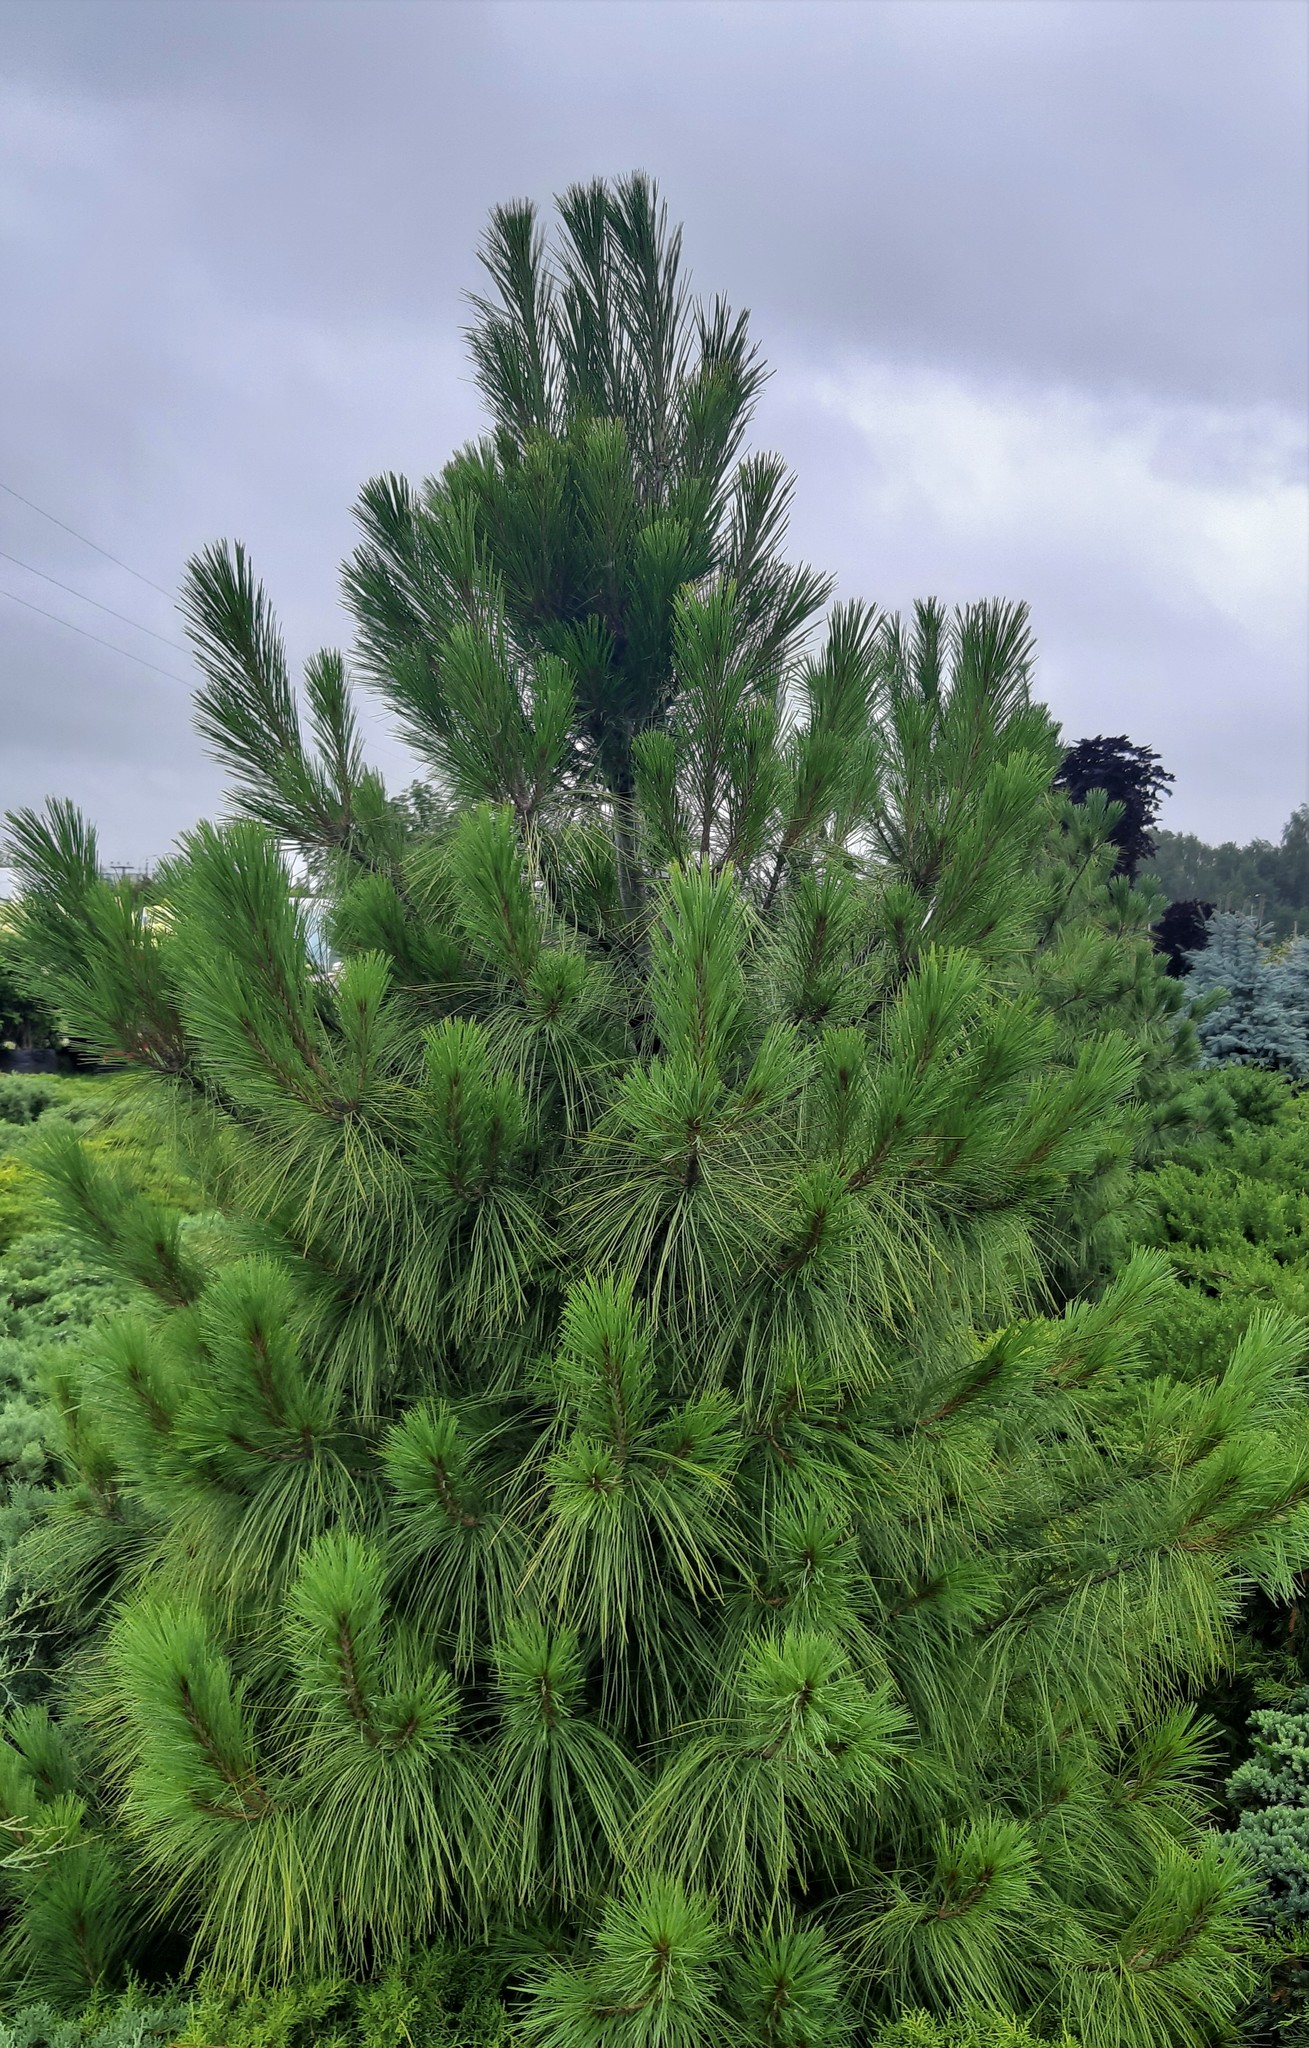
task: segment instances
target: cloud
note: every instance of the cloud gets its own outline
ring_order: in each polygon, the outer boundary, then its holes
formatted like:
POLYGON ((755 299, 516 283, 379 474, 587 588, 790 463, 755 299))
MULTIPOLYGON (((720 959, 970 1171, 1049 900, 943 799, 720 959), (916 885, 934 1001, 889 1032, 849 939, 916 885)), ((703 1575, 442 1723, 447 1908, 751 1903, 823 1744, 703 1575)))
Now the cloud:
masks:
MULTIPOLYGON (((458 338, 481 225, 494 201, 641 164, 659 175, 700 286, 746 304, 775 371, 757 425, 798 469, 795 543, 856 593, 887 601, 997 589, 1031 599, 1043 651, 1041 681, 1069 728, 1124 730, 1159 747, 1180 777, 1172 816, 1207 832, 1274 833, 1304 787, 1303 470, 1308 16, 1298 0, 1044 0, 630 0, 606 7, 591 0, 332 0, 9 0, 0 11, 1 478, 170 589, 190 551, 222 533, 246 539, 278 605, 296 658, 348 632, 336 591, 358 485, 380 467, 427 473, 476 428, 479 411, 458 338)), ((112 858, 155 855, 221 792, 190 728, 186 690, 0 599, 0 808, 64 790, 101 816, 112 858)), ((177 629, 167 601, 0 495, 0 546, 168 635, 177 629)), ((60 595, 49 607, 150 659, 157 644, 60 595)), ((41 604, 48 587, 0 563, 0 585, 41 604)), ((375 727, 388 773, 410 773, 402 749, 375 727)))
POLYGON ((1304 423, 1274 407, 1234 408, 1097 396, 1066 387, 1000 386, 943 372, 864 363, 818 374, 789 371, 777 402, 795 440, 807 415, 821 414, 844 453, 836 520, 804 494, 797 530, 807 549, 886 603, 900 607, 928 590, 958 601, 999 593, 1029 600, 1043 654, 1038 683, 1072 737, 1122 730, 1158 749, 1180 780, 1167 820, 1176 828, 1240 835, 1257 812, 1278 821, 1303 797, 1306 745, 1304 663, 1309 634, 1309 514, 1304 423))

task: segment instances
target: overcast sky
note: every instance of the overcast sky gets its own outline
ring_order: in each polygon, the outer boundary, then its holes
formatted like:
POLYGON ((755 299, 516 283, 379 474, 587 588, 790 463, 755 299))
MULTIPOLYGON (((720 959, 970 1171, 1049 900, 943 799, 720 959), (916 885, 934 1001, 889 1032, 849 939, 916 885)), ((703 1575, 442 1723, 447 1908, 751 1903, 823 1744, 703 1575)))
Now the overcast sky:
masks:
MULTIPOLYGON (((1070 737, 1123 732, 1158 749, 1178 780, 1165 822, 1210 838, 1272 836, 1309 792, 1309 494, 1306 487, 1309 10, 1302 0, 747 0, 364 0, 0 0, 0 482, 119 557, 135 577, 0 490, 0 808, 67 793, 98 818, 109 859, 145 861, 221 796, 190 725, 186 656, 169 600, 187 553, 220 534, 247 540, 299 656, 349 635, 336 590, 358 485, 378 469, 428 473, 480 425, 459 336, 482 221, 493 202, 639 166, 655 174, 685 234, 696 285, 746 306, 774 371, 754 436, 798 469, 793 551, 837 573, 841 592, 900 607, 917 595, 1027 597, 1042 651, 1038 685, 1070 737), (40 615, 36 605, 173 673, 162 676, 40 615), (35 569, 127 616, 128 625, 39 578, 35 569)), ((414 772, 379 723, 375 754, 396 781, 414 772)))

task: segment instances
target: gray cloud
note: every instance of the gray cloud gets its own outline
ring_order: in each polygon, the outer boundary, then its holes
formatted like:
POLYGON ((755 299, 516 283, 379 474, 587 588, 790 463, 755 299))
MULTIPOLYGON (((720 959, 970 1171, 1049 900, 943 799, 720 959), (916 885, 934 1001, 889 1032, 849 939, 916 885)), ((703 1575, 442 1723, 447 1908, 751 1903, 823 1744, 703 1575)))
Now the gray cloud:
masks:
MULTIPOLYGON (((1296 0, 901 0, 704 5, 695 0, 490 5, 211 0, 12 0, 0 14, 0 371, 6 395, 0 477, 170 588, 188 551, 220 532, 249 541, 299 654, 346 633, 335 586, 357 485, 376 468, 432 469, 479 420, 457 336, 484 213, 494 200, 641 163, 660 176, 700 284, 748 305, 775 370, 758 427, 799 469, 795 547, 839 571, 843 588, 897 604, 928 588, 954 599, 999 589, 1032 598, 1044 657, 1042 687, 1071 732, 1120 729, 1159 747, 1180 777, 1171 822, 1212 834, 1273 833, 1305 791, 1306 15, 1296 0)), ((66 790, 99 816, 113 857, 153 855, 219 792, 190 728, 185 690, 0 599, 1 801, 66 790)), ((169 634, 167 603, 9 499, 0 498, 0 546, 169 634)), ((0 585, 187 675, 188 662, 0 562, 0 585)), ((400 748, 378 732, 387 770, 406 773, 400 748)))

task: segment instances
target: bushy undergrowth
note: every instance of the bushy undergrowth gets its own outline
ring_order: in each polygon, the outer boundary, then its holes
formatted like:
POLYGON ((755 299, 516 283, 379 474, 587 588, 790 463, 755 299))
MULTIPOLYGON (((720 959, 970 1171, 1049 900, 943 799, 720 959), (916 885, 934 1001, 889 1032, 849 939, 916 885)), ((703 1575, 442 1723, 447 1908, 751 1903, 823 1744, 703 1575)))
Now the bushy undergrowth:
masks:
POLYGON ((0 1076, 0 1700, 10 1706, 39 1692, 59 1643, 41 1607, 25 1597, 19 1560, 22 1541, 36 1524, 68 1439, 67 1388, 61 1357, 67 1344, 82 1341, 96 1319, 127 1299, 125 1287, 45 1208, 37 1165, 43 1148, 62 1134, 76 1133, 90 1156, 126 1170, 134 1184, 189 1209, 192 1194, 163 1134, 143 1120, 120 1080, 109 1078, 0 1076))
POLYGON ((0 1123, 23 1125, 32 1123, 59 1098, 58 1083, 44 1076, 0 1075, 0 1123))
POLYGON ((139 1990, 92 2005, 74 2019, 43 2003, 24 2007, 0 2025, 0 2048, 150 2048, 166 2042, 173 2048, 510 2048, 516 2037, 485 1958, 455 1949, 435 1949, 405 1968, 390 1971, 374 1982, 327 1980, 294 1983, 270 1991, 235 1991, 214 1985, 153 1995, 139 1990))
POLYGON ((71 1127, 85 1143, 89 1154, 107 1166, 122 1166, 144 1193, 186 1211, 194 1206, 194 1193, 165 1131, 142 1116, 140 1100, 122 1076, 0 1076, 0 1255, 18 1238, 40 1228, 45 1217, 37 1161, 55 1130, 71 1127))
MULTIPOLYGON (((24 2007, 0 2022, 0 2048, 177 2048, 517 2048, 524 2040, 510 2004, 501 1999, 485 1961, 466 1952, 439 1950, 373 1984, 328 1981, 286 1986, 274 1991, 233 1994, 216 1989, 158 1994, 131 1991, 70 2018, 44 2003, 24 2007)), ((993 2013, 942 2021, 918 2010, 862 2031, 851 2048, 1080 2048, 1070 2035, 1038 2036, 1021 2020, 993 2013)), ((837 2048, 837 2036, 778 2032, 775 2040, 801 2048, 837 2048)))
POLYGON ((1284 1076, 1232 1065, 1218 1070, 1192 1091, 1194 1119, 1167 1157, 1139 1182, 1138 1228, 1143 1242, 1164 1252, 1180 1284, 1173 1306, 1148 1355, 1153 1363, 1174 1371, 1182 1360, 1196 1377, 1217 1373, 1258 1312, 1277 1310, 1301 1317, 1309 1316, 1309 1092, 1298 1092, 1284 1076))
MULTIPOLYGON (((1233 1064, 1216 1070, 1191 1092, 1191 1116, 1166 1159, 1139 1179, 1138 1229, 1144 1242, 1165 1254, 1175 1278, 1169 1310, 1147 1337, 1143 1358, 1150 1370, 1178 1375, 1199 1383, 1219 1377, 1232 1353, 1270 1314, 1309 1318, 1309 1095, 1280 1075, 1233 1064)), ((1249 1750, 1248 1721, 1255 1710, 1283 1707, 1309 1680, 1309 1620, 1299 1599, 1273 1601, 1253 1592, 1236 1636, 1232 1669, 1204 1701, 1219 1725, 1223 1777, 1243 1761, 1249 1750)), ((1302 1396, 1309 1392, 1309 1359, 1301 1348, 1298 1385, 1302 1396)))

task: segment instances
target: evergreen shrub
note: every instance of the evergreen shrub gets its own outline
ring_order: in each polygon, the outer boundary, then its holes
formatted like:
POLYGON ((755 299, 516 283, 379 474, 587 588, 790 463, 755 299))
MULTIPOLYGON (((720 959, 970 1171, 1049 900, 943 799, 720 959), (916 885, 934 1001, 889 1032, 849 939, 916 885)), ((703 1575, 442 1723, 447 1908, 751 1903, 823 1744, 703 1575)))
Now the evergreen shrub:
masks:
POLYGON ((1228 1782, 1228 1798, 1239 1811, 1238 1838, 1248 1852, 1263 1889, 1265 1911, 1274 1922, 1309 1920, 1309 1691, 1301 1691, 1284 1708, 1259 1710, 1251 1719, 1252 1754, 1228 1782))
MULTIPOLYGON (((511 2048, 522 2039, 506 2007, 467 1961, 441 1953, 367 1987, 342 1983, 285 1987, 272 1993, 126 1994, 70 2019, 46 2003, 25 2007, 0 2022, 0 2048, 163 2048, 341 2048, 511 2048)), ((995 2013, 942 2021, 920 2010, 870 2028, 863 2048, 1079 2048, 1071 2037, 1036 2036, 1022 2021, 995 2013)), ((813 2036, 811 2048, 832 2048, 832 2036, 813 2036)))
POLYGON ((511 2048, 515 2036, 484 1959, 439 1948, 368 1983, 329 1981, 289 1984, 270 1991, 224 1989, 214 1984, 156 1994, 137 1989, 95 2004, 73 2019, 46 2003, 27 2006, 0 2023, 0 2048, 153 2048, 166 2042, 169 2048, 453 2048, 511 2048))
POLYGON ((1283 1072, 1298 1081, 1309 1077, 1309 938, 1295 938, 1279 949, 1272 946, 1268 928, 1249 915, 1219 911, 1208 922, 1208 945, 1193 957, 1183 985, 1190 1000, 1203 1006, 1198 1025, 1205 1061, 1210 1064, 1239 1063, 1283 1072))
POLYGON ((1139 1241, 1163 1251, 1180 1285, 1173 1310, 1152 1354, 1163 1364, 1164 1353, 1190 1373, 1215 1373, 1256 1314, 1267 1308, 1309 1318, 1309 1096, 1296 1091, 1284 1077, 1236 1066, 1218 1070, 1190 1095, 1190 1117, 1180 1125, 1176 1139, 1140 1179, 1135 1217, 1139 1241))
POLYGON ((42 1078, 0 1074, 0 1122, 21 1125, 33 1123, 56 1099, 58 1092, 55 1082, 42 1078))
POLYGON ((1309 2034, 1309 1690, 1302 1689, 1277 1708, 1265 1707, 1251 1714, 1248 1733, 1249 1755, 1228 1781, 1228 1798, 1238 1814, 1236 1838, 1250 1860, 1260 1887, 1257 1911, 1270 1930, 1260 1958, 1261 1988, 1241 2035, 1258 2046, 1302 2043, 1309 2034))

